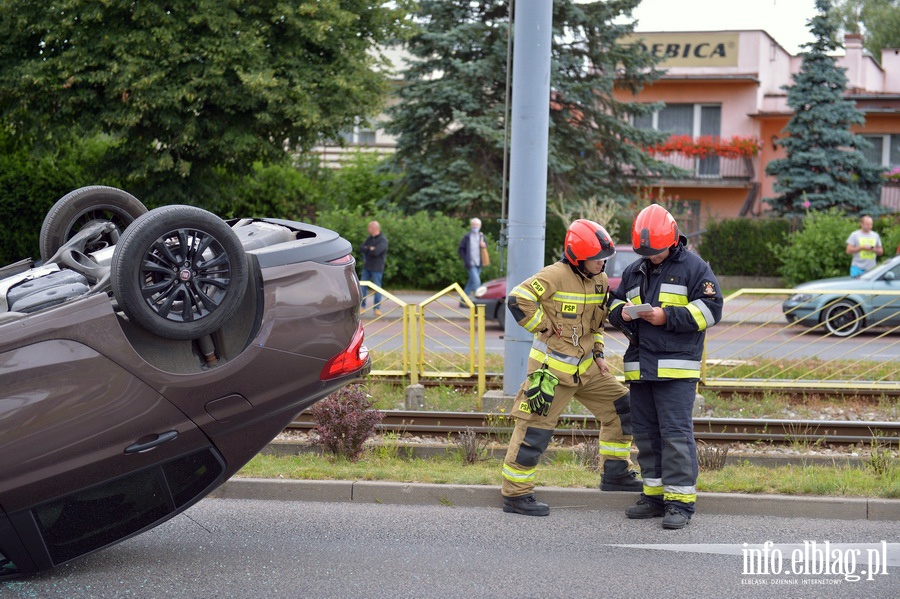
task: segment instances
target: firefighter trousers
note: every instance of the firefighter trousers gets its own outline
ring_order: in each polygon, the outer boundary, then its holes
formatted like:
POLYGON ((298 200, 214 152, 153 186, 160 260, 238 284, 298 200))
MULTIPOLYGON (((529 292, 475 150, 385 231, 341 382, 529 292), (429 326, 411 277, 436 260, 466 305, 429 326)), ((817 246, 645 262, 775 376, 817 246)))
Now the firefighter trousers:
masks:
POLYGON ((642 498, 654 504, 675 507, 690 517, 695 510, 698 463, 693 424, 693 407, 696 395, 697 380, 636 381, 630 385, 632 402, 634 440, 638 450, 638 460, 644 484, 642 498))
POLYGON ((628 470, 633 469, 630 454, 632 444, 629 390, 610 373, 602 374, 596 363, 592 363, 576 385, 557 385, 549 413, 545 416, 529 413, 524 395, 526 383, 518 390, 511 414, 516 421, 503 466, 501 492, 504 497, 515 497, 531 493, 534 489, 536 469, 542 455, 546 451, 559 418, 572 398, 579 401, 594 415, 601 426, 599 446, 600 445, 601 474, 606 460, 622 460, 627 462, 628 470))

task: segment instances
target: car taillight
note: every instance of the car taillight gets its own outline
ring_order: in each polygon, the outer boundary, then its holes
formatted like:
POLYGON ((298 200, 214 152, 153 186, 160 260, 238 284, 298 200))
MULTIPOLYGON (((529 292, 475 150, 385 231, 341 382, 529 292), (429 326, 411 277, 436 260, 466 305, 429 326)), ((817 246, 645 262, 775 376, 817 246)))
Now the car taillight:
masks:
POLYGON ((349 254, 342 257, 332 260, 328 261, 328 264, 337 265, 342 265, 351 263, 353 260, 353 255, 349 254))
POLYGON ((364 331, 361 323, 360 323, 347 348, 340 353, 331 358, 324 366, 320 374, 320 380, 328 380, 352 373, 362 368, 366 363, 368 359, 368 350, 364 343, 364 331))

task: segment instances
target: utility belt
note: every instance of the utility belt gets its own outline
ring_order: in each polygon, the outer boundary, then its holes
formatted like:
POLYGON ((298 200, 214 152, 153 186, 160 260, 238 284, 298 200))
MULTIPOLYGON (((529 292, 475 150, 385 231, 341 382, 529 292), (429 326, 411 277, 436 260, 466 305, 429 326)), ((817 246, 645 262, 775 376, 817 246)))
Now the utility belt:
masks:
POLYGON ((538 361, 553 369, 566 374, 573 375, 580 375, 587 371, 590 366, 593 362, 593 356, 589 353, 584 357, 572 356, 550 349, 548 345, 543 341, 535 339, 530 350, 529 357, 538 361))

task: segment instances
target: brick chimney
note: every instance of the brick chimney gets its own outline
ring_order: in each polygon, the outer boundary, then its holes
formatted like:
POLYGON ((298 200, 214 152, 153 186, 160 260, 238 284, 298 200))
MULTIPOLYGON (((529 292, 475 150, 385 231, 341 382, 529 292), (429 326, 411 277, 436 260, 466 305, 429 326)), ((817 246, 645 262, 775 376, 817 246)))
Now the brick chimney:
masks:
POLYGON ((883 48, 881 54, 881 65, 884 71, 884 91, 891 93, 900 93, 900 49, 888 48, 883 48))
POLYGON ((843 65, 847 70, 846 74, 848 78, 848 91, 865 89, 865 75, 863 41, 863 36, 859 34, 846 34, 844 38, 845 55, 843 59, 843 65))

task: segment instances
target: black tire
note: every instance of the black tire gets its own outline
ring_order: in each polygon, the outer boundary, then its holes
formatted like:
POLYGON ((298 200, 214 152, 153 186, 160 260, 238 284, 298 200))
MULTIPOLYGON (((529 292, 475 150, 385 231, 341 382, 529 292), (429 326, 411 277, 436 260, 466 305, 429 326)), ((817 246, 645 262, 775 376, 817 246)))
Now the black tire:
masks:
POLYGON ((235 232, 218 217, 202 209, 190 206, 174 205, 155 209, 136 219, 123 233, 115 248, 111 262, 111 285, 115 299, 128 318, 155 334, 168 339, 195 339, 216 331, 231 317, 241 302, 248 280, 246 254, 235 232))
POLYGON ((505 323, 506 317, 507 307, 505 303, 498 303, 496 314, 496 319, 501 329, 505 329, 505 323))
POLYGON ((848 300, 840 300, 826 306, 822 312, 822 321, 827 331, 833 335, 839 337, 848 337, 860 331, 864 325, 864 315, 859 305, 852 301, 848 300))
POLYGON ((92 252, 117 243, 121 234, 135 219, 149 210, 136 198, 123 190, 106 186, 89 186, 74 190, 57 201, 46 215, 40 231, 39 244, 41 259, 46 260, 55 254, 61 246, 85 226, 98 222, 111 222, 117 227, 85 250, 92 252))

